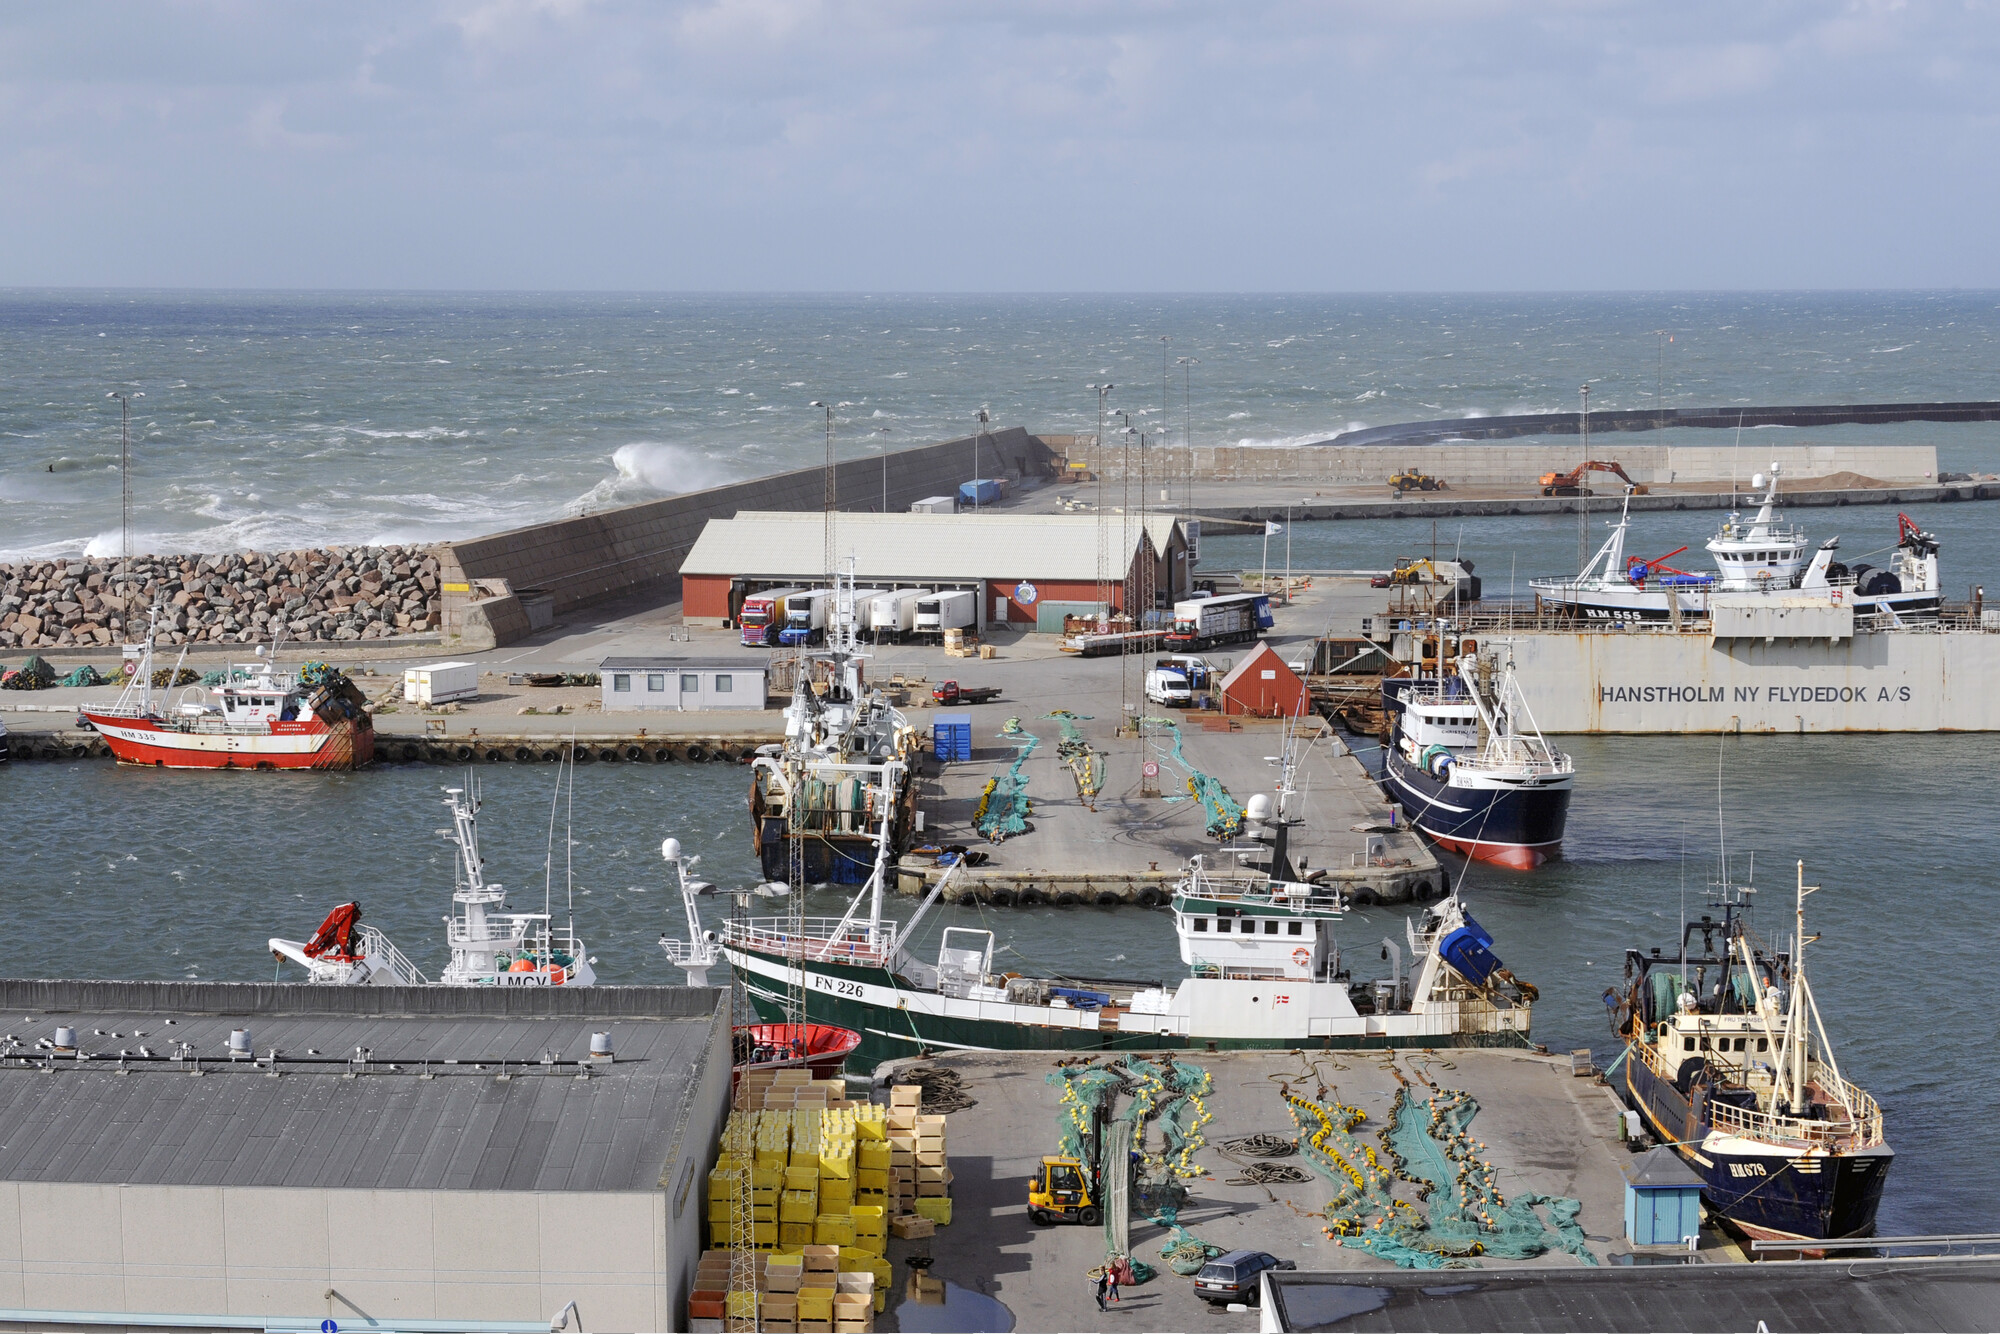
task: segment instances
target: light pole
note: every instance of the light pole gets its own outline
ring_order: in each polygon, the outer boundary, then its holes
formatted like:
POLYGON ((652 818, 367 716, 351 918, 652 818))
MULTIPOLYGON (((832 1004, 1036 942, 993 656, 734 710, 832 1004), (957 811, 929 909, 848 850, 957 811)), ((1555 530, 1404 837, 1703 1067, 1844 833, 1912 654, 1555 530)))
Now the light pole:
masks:
POLYGON ((1192 481, 1194 469, 1194 461, 1191 428, 1191 367, 1200 363, 1198 359, 1188 356, 1177 358, 1177 363, 1184 370, 1184 399, 1183 426, 1184 446, 1187 451, 1187 459, 1183 511, 1184 518, 1191 517, 1192 503, 1192 481))
MULTIPOLYGON (((888 472, 887 463, 887 452, 889 441, 885 438, 878 447, 881 453, 882 472, 881 477, 882 490, 881 509, 883 513, 887 513, 888 472)), ((884 436, 888 436, 891 428, 884 426, 876 428, 873 434, 884 436)))
POLYGON ((129 532, 131 507, 129 473, 129 422, 131 397, 144 397, 143 391, 110 391, 106 397, 118 399, 121 403, 121 553, 122 559, 129 562, 130 556, 129 532))
POLYGON ((835 539, 835 513, 837 505, 837 489, 835 468, 833 407, 825 401, 815 399, 810 405, 824 410, 826 422, 825 435, 824 514, 824 557, 829 586, 835 582, 836 570, 835 539))
POLYGON ((1588 407, 1590 387, 1586 382, 1580 389, 1581 403, 1579 423, 1582 465, 1579 471, 1578 497, 1579 501, 1579 528, 1578 569, 1582 570, 1587 546, 1587 520, 1590 470, 1588 464, 1590 456, 1589 443, 1589 412, 1588 407))
POLYGON ((1096 503, 1098 543, 1098 586, 1101 624, 1107 627, 1111 613, 1109 593, 1108 537, 1104 475, 1106 453, 1103 440, 1106 396, 1116 387, 1112 383, 1090 385, 1097 395, 1097 432, 1093 442, 1096 452, 1096 503))
POLYGON ((975 512, 980 508, 979 443, 990 420, 988 411, 983 407, 977 414, 977 427, 974 438, 973 496, 975 512))
POLYGON ((1656 409, 1661 425, 1665 425, 1663 393, 1664 346, 1672 337, 1671 332, 1663 329, 1653 331, 1657 342, 1656 401, 1656 409))

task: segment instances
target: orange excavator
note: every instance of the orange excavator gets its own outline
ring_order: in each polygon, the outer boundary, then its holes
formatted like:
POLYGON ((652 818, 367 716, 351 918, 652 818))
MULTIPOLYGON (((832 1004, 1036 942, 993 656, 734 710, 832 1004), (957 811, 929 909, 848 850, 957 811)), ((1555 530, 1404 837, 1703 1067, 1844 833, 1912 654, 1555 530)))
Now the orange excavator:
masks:
POLYGON ((1587 496, 1593 493, 1581 485, 1586 472, 1599 471, 1614 474, 1625 482, 1633 494, 1648 494, 1648 488, 1633 481, 1617 461, 1588 460, 1567 473, 1548 472, 1540 478, 1543 496, 1587 496))

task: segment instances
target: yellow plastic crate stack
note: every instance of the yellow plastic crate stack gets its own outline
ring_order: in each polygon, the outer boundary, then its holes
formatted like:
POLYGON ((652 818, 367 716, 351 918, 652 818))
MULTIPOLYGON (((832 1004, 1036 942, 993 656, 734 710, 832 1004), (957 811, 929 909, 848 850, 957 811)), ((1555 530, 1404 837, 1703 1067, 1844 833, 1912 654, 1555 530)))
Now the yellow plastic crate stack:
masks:
POLYGON ((854 1203, 856 1144, 852 1109, 826 1110, 820 1113, 818 1154, 820 1211, 815 1223, 814 1242, 821 1245, 852 1246, 855 1240, 852 1210, 854 1203))
POLYGON ((766 1251, 778 1245, 784 1168, 789 1150, 789 1127, 786 1118, 760 1112, 732 1112, 725 1124, 718 1164, 709 1174, 709 1218, 711 1247, 727 1247, 735 1241, 730 1222, 730 1204, 741 1174, 748 1171, 751 1177, 752 1233, 749 1244, 766 1251))

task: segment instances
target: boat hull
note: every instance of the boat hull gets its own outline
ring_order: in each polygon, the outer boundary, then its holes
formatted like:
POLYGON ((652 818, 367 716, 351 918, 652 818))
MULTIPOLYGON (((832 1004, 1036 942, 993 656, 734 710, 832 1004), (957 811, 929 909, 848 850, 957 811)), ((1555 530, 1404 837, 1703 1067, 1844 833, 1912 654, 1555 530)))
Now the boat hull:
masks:
POLYGON ((1518 870, 1530 870, 1560 855, 1571 791, 1570 782, 1489 787, 1456 786, 1409 763, 1395 746, 1385 748, 1383 784, 1393 799, 1401 805, 1410 823, 1448 849, 1477 860, 1518 870))
MULTIPOLYGON (((954 1050, 1044 1050, 1097 1052, 1205 1049, 1373 1049, 1466 1047, 1526 1047, 1531 1044, 1524 1014, 1521 1027, 1457 1032, 1435 1029, 1419 1034, 1367 1033, 1241 1035, 1139 1031, 1097 1026, 1091 1012, 1044 1013, 1050 1022, 1018 1022, 997 1016, 1003 1011, 1031 1008, 992 1003, 945 1002, 933 992, 913 990, 885 968, 812 962, 805 967, 806 1005, 811 1020, 850 1028, 861 1035, 860 1045, 849 1059, 849 1068, 861 1073, 886 1060, 954 1050)), ((798 966, 777 955, 725 943, 725 954, 759 1017, 777 1023, 785 1018, 785 977, 798 966)))
MULTIPOLYGON (((1620 587, 1582 590, 1554 587, 1538 589, 1541 607, 1546 611, 1567 614, 1593 622, 1667 622, 1673 618, 1668 591, 1656 587, 1627 589, 1620 587)), ((1850 597, 1850 602, 1858 616, 1892 611, 1903 619, 1934 619, 1940 610, 1941 594, 1934 591, 1850 597)), ((1723 592, 1742 597, 1744 590, 1680 589, 1671 594, 1678 599, 1682 619, 1707 619, 1710 595, 1723 592)), ((1786 588, 1773 596, 1798 596, 1798 590, 1786 588)))
MULTIPOLYGON (((876 857, 875 840, 870 833, 817 833, 801 840, 803 872, 807 884, 859 885, 867 882, 873 873, 876 857)), ((767 881, 791 884, 794 874, 783 815, 763 815, 757 818, 757 848, 762 874, 767 881)))
POLYGON ((1734 1229, 1754 1239, 1822 1241, 1873 1236, 1882 1192, 1894 1157, 1886 1144, 1843 1154, 1715 1134, 1685 1094, 1628 1048, 1618 1086, 1622 1098, 1643 1116, 1657 1139, 1671 1146, 1702 1179, 1704 1200, 1714 1213, 1734 1229))
POLYGON ((373 760, 374 736, 371 726, 347 719, 330 724, 317 719, 273 723, 260 730, 238 729, 223 730, 183 729, 148 718, 133 718, 97 713, 85 708, 82 712, 120 763, 170 768, 351 770, 365 766, 373 760))

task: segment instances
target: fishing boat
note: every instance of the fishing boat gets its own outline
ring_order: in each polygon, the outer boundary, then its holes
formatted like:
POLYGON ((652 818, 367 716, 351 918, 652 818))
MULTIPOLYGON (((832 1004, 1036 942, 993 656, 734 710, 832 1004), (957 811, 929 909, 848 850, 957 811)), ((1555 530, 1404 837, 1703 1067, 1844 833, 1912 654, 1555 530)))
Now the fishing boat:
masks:
POLYGON ((908 760, 919 745, 916 731, 880 690, 867 685, 858 634, 858 598, 849 575, 836 578, 835 597, 824 649, 804 652, 798 658, 792 697, 784 712, 784 742, 760 747, 753 758, 749 802, 755 850, 766 880, 791 885, 858 885, 868 880, 873 863, 878 800, 892 813, 891 836, 897 853, 907 849, 914 829, 915 788, 908 782, 908 760), (896 785, 881 781, 890 761, 898 761, 896 785))
POLYGON ((1389 966, 1378 976, 1360 976, 1334 933, 1350 905, 1337 887, 1294 867, 1289 855, 1294 741, 1287 739, 1279 794, 1255 793, 1246 807, 1247 838, 1212 867, 1206 854, 1189 859, 1171 897, 1174 928, 1187 975, 1177 980, 1042 976, 996 972, 994 932, 951 925, 940 932, 934 957, 916 953, 924 922, 964 863, 939 878, 907 923, 883 915, 889 816, 878 821, 876 870, 840 918, 806 917, 796 900, 789 916, 749 916, 749 893, 736 895, 738 909, 716 928, 689 927, 726 959, 761 1019, 775 1023, 812 1018, 859 1032, 856 1056, 862 1063, 944 1050, 1066 1049, 1091 1051, 1219 1047, 1324 1048, 1527 1045, 1535 990, 1509 973, 1492 951, 1492 939, 1456 896, 1438 902, 1396 938, 1367 944, 1389 966))
POLYGON ((1447 625, 1435 630, 1438 668, 1434 675, 1385 679, 1382 690, 1390 734, 1384 749, 1383 786, 1412 823, 1441 846, 1476 860, 1526 871, 1560 855, 1575 774, 1573 758, 1554 749, 1538 729, 1517 681, 1510 647, 1494 679, 1494 657, 1462 642, 1453 673, 1445 672, 1447 625))
POLYGON ((1663 1144, 1671 1145, 1700 1177, 1708 1207, 1734 1229, 1756 1239, 1820 1241, 1871 1236, 1893 1154, 1884 1136, 1882 1110, 1871 1096, 1842 1077, 1807 980, 1805 947, 1819 938, 1805 934, 1804 899, 1820 887, 1805 885, 1802 861, 1798 864, 1794 938, 1789 952, 1771 949, 1754 938, 1746 921, 1751 888, 1725 889, 1714 905, 1724 913, 1684 925, 1678 952, 1627 950, 1625 992, 1606 991, 1614 1028, 1628 1043, 1614 1070, 1614 1086, 1663 1144))
MULTIPOLYGON (((550 870, 543 912, 509 912, 502 884, 486 881, 477 838, 477 814, 481 804, 476 782, 468 778, 467 786, 445 789, 453 823, 446 833, 455 844, 453 911, 445 921, 450 958, 437 982, 446 986, 585 987, 595 984, 594 962, 574 928, 573 885, 567 925, 557 926, 552 909, 552 817, 550 870)), ((272 938, 267 945, 281 964, 288 960, 306 969, 308 982, 333 985, 426 985, 430 981, 380 930, 360 922, 360 903, 339 904, 307 941, 272 938)))
POLYGON ((189 684, 174 693, 186 654, 184 647, 162 690, 154 685, 154 632, 150 629, 127 683, 115 702, 82 704, 78 711, 122 763, 176 768, 349 770, 365 766, 373 759, 374 733, 364 694, 341 672, 322 662, 307 662, 293 672, 275 666, 276 640, 268 651, 259 645, 255 663, 229 663, 215 685, 189 684))
MULTIPOLYGON (((735 1025, 732 1032, 734 1078, 739 1078, 748 1070, 807 1069, 815 1079, 837 1077, 862 1040, 859 1032, 836 1025, 798 1019, 735 1025)), ((671 962, 685 972, 689 986, 709 986, 709 971, 722 961, 716 933, 703 929, 699 901, 716 893, 715 884, 691 876, 701 858, 684 856, 679 839, 667 838, 661 848, 663 859, 676 870, 687 930, 686 941, 663 936, 659 943, 671 962)), ((785 886, 767 885, 765 897, 771 897, 785 886)))
POLYGON ((1859 563, 1850 568, 1836 559, 1840 538, 1829 538, 1810 551, 1804 530, 1781 521, 1776 510, 1780 467, 1774 463, 1769 474, 1753 475, 1752 487, 1763 491, 1752 519, 1732 511, 1706 546, 1717 567, 1716 573, 1685 571, 1667 564, 1687 547, 1652 558, 1625 555, 1630 492, 1608 538, 1575 578, 1530 580, 1542 606, 1597 621, 1658 621, 1708 617, 1717 595, 1781 598, 1805 595, 1851 606, 1857 615, 1880 615, 1896 620, 1935 618, 1942 598, 1938 540, 1903 513, 1898 514, 1898 537, 1886 568, 1859 563))

